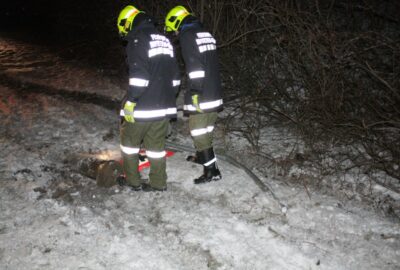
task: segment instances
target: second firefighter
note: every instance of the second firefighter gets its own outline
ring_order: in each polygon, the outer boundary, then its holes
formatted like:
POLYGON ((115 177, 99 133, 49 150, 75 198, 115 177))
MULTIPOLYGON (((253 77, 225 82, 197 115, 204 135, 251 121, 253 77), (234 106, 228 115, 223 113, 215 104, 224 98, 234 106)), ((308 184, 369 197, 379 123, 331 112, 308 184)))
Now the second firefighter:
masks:
POLYGON ((213 132, 218 113, 222 108, 223 104, 219 68, 218 62, 216 41, 212 35, 204 29, 200 21, 183 6, 176 6, 168 12, 165 21, 165 30, 168 32, 173 32, 178 36, 187 75, 189 80, 188 84, 188 88, 185 92, 184 103, 184 112, 189 114, 189 127, 196 151, 195 161, 203 165, 204 170, 202 175, 194 180, 195 185, 221 179, 221 174, 218 168, 213 146, 213 132))

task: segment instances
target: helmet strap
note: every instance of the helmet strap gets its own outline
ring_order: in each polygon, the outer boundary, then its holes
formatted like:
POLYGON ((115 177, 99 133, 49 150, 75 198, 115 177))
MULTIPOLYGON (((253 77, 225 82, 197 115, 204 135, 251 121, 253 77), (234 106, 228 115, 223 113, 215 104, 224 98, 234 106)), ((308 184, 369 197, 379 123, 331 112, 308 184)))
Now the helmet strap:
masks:
POLYGON ((128 20, 126 20, 124 27, 125 31, 128 31, 126 32, 130 31, 132 27, 132 23, 128 20))

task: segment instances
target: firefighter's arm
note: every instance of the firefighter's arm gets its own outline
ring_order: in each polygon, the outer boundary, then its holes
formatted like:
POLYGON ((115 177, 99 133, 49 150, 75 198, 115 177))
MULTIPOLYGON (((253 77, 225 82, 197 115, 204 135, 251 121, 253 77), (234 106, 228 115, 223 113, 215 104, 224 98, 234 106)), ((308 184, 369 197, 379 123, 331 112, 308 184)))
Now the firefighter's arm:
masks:
POLYGON ((176 97, 178 94, 181 83, 181 76, 180 74, 178 65, 175 59, 174 58, 172 67, 174 71, 173 72, 173 79, 172 84, 174 89, 174 93, 176 97))
POLYGON ((128 42, 127 49, 127 59, 129 70, 129 78, 128 97, 128 101, 137 102, 142 94, 145 92, 150 82, 149 79, 150 78, 148 70, 148 50, 145 38, 136 37, 128 42))
POLYGON ((182 42, 182 54, 184 58, 186 71, 188 75, 189 79, 189 83, 188 84, 190 93, 192 97, 192 104, 196 107, 196 111, 202 112, 199 105, 203 90, 204 81, 205 75, 205 70, 203 66, 197 44, 194 43, 195 38, 188 36, 182 42))
POLYGON ((186 34, 186 35, 182 37, 181 43, 182 53, 184 59, 186 72, 188 76, 189 81, 188 82, 188 86, 190 90, 193 94, 201 94, 203 90, 203 87, 205 75, 205 69, 202 62, 200 53, 197 45, 195 41, 196 37, 190 34, 186 34))

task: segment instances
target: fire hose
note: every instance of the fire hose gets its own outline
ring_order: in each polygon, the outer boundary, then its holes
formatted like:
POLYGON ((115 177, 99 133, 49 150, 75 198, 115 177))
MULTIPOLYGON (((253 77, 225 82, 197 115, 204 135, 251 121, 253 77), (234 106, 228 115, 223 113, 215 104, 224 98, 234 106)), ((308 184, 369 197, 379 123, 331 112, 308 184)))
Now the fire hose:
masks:
MULTIPOLYGON (((222 153, 216 149, 216 154, 217 158, 226 162, 244 171, 253 181, 263 192, 267 192, 271 195, 275 202, 279 204, 281 210, 284 215, 287 211, 287 206, 278 198, 270 185, 264 182, 247 167, 230 156, 222 153)), ((197 151, 192 147, 180 144, 167 140, 166 144, 166 148, 172 150, 176 150, 194 153, 197 151)))

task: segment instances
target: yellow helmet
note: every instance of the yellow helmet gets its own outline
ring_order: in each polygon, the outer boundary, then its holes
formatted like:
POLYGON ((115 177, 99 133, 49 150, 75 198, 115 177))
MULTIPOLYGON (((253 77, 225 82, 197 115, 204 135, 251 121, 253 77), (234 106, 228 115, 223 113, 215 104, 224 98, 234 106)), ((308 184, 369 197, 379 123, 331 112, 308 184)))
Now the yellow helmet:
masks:
POLYGON ((144 13, 135 7, 131 5, 128 5, 120 12, 118 17, 117 24, 118 29, 120 36, 126 36, 128 33, 132 28, 132 23, 137 14, 142 13, 144 13))
POLYGON ((165 31, 169 32, 178 30, 181 23, 186 16, 191 15, 192 15, 185 7, 181 6, 176 6, 168 12, 168 13, 165 20, 165 31))

